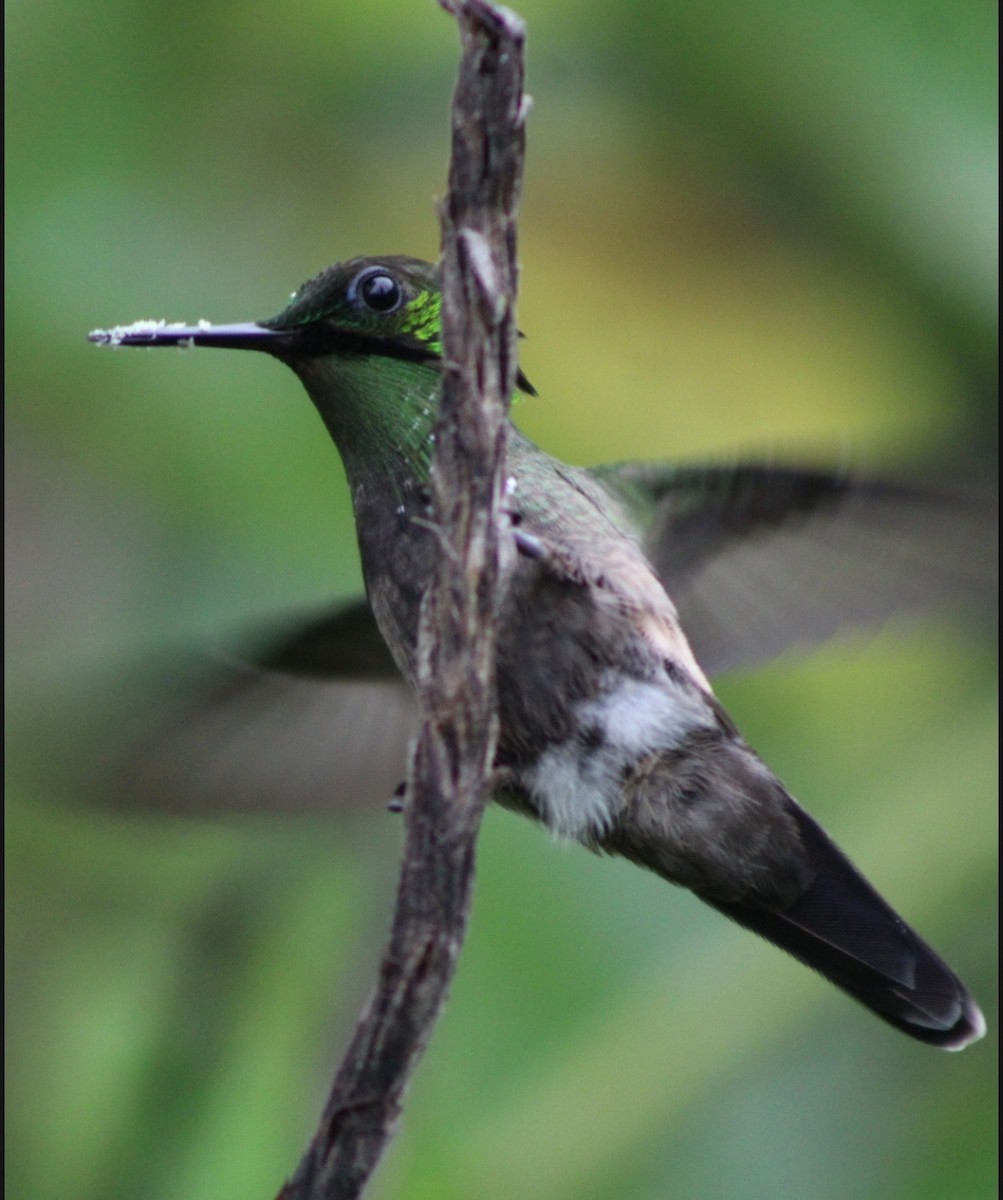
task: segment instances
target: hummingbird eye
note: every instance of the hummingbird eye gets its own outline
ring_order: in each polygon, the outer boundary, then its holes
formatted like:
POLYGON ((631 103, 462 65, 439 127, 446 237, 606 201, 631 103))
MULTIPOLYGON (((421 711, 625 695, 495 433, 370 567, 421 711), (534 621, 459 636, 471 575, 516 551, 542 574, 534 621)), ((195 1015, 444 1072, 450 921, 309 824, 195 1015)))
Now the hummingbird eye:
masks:
POLYGON ((367 307, 376 313, 390 313, 401 304, 403 293, 399 281, 383 269, 374 269, 358 278, 350 290, 350 298, 360 300, 367 307))

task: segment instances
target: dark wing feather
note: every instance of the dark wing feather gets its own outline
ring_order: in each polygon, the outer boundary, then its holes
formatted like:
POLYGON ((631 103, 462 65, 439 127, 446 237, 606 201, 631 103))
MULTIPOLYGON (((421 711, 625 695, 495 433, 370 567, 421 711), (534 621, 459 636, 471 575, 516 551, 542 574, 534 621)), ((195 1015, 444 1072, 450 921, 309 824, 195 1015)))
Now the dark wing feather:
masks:
POLYGON ((645 551, 673 599, 699 662, 710 675, 764 661, 791 647, 816 645, 844 627, 874 624, 902 611, 919 611, 958 597, 994 607, 998 588, 998 546, 995 503, 903 483, 885 482, 830 472, 771 466, 697 467, 677 470, 636 464, 599 468, 595 474, 627 503, 644 529, 645 551))
POLYGON ((261 666, 233 659, 209 662, 187 680, 181 695, 166 714, 162 702, 116 774, 113 797, 121 807, 191 813, 359 810, 385 806, 405 776, 408 739, 416 727, 417 705, 381 639, 369 608, 362 600, 272 638, 254 656, 261 666))

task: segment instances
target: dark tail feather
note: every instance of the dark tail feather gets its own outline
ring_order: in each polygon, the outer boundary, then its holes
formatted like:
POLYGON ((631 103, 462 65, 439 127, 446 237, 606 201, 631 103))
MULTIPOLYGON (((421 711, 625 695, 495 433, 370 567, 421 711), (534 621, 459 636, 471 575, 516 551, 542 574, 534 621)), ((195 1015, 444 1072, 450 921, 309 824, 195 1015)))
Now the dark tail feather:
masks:
POLYGON ((782 913, 750 905, 722 903, 702 897, 728 917, 770 941, 814 969, 898 1029, 922 1041, 949 1050, 958 1050, 985 1034, 985 1023, 979 1008, 963 983, 918 935, 908 927, 808 815, 796 807, 802 840, 817 874, 810 889, 782 913))

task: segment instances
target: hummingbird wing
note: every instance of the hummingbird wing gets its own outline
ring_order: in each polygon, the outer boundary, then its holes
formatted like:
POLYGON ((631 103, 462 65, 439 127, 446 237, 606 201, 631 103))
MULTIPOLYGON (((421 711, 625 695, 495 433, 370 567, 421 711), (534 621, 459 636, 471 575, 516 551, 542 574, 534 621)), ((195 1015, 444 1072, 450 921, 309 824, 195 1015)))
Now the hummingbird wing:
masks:
POLYGON ((673 468, 628 463, 596 468, 592 473, 626 503, 640 524, 645 552, 673 599, 698 661, 709 675, 762 662, 794 646, 811 647, 845 627, 875 624, 901 611, 919 611, 958 596, 994 605, 998 589, 998 547, 995 504, 903 483, 887 482, 823 471, 761 465, 673 468))
MULTIPOLYGON (((957 593, 989 597, 994 589, 998 548, 989 506, 904 485, 882 483, 818 471, 756 466, 673 469, 642 464, 617 464, 588 472, 624 503, 643 536, 644 551, 671 593, 697 660, 708 674, 762 661, 796 645, 812 646, 848 625, 874 623, 900 610, 921 609, 957 593)), ((175 811, 322 811, 343 803, 367 807, 385 804, 405 775, 407 742, 417 724, 417 707, 387 648, 366 600, 359 600, 278 630, 234 657, 203 664, 165 719, 161 704, 119 775, 115 798, 124 805, 175 811)))
POLYGON ((406 773, 407 744, 416 723, 417 705, 384 644, 366 601, 358 601, 280 633, 243 659, 218 656, 187 675, 178 698, 168 706, 159 698, 112 780, 112 802, 122 807, 177 813, 370 811, 387 805, 406 773))

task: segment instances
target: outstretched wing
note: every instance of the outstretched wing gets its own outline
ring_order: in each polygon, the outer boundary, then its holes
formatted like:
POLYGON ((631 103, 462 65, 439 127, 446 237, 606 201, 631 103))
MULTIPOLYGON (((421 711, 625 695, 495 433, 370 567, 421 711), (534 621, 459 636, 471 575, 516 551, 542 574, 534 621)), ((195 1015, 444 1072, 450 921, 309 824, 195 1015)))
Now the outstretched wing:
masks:
MULTIPOLYGON (((903 484, 891 484, 819 471, 757 466, 672 469, 634 463, 595 469, 594 476, 627 504, 643 534, 645 550, 673 598, 697 659, 709 674, 765 660, 791 647, 815 645, 845 626, 874 623, 901 610, 920 610, 957 595, 991 602, 997 588, 997 550, 992 506, 903 484)), ((130 806, 181 811, 310 811, 386 804, 406 772, 406 744, 417 723, 417 705, 388 652, 366 601, 360 600, 273 634, 237 658, 208 663, 167 716, 155 714, 119 776, 119 799, 130 806)))
POLYGON ((407 745, 416 725, 417 706, 383 642, 367 604, 361 600, 280 633, 249 653, 257 662, 218 658, 194 673, 166 713, 162 705, 148 717, 146 733, 134 742, 112 785, 113 799, 124 807, 188 813, 373 810, 386 806, 405 777, 407 745))
POLYGON ((764 661, 791 647, 816 645, 844 627, 874 624, 899 612, 922 610, 957 597, 993 606, 999 588, 996 504, 904 483, 887 482, 823 471, 756 465, 673 469, 642 464, 620 464, 596 469, 595 476, 630 506, 642 530, 646 553, 672 597, 697 658, 708 675, 764 661))

